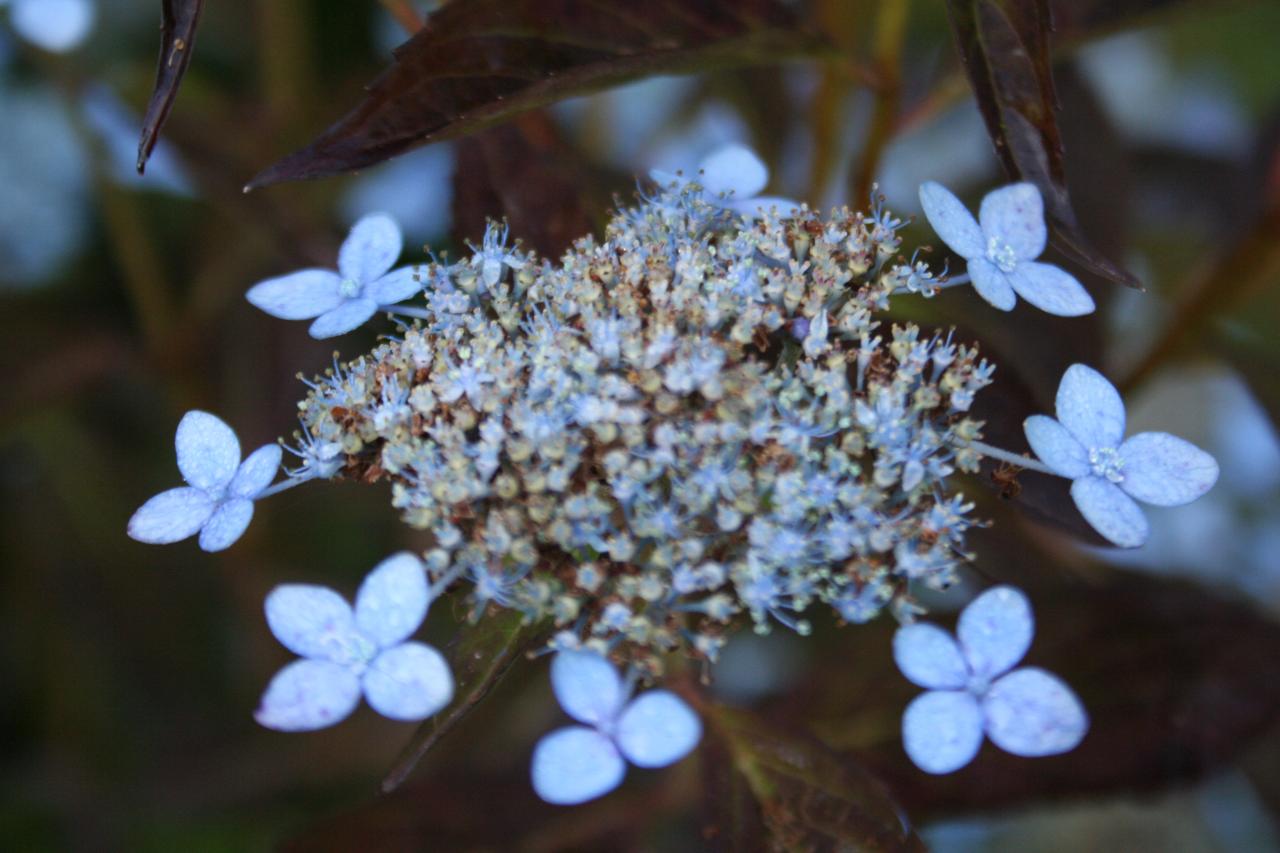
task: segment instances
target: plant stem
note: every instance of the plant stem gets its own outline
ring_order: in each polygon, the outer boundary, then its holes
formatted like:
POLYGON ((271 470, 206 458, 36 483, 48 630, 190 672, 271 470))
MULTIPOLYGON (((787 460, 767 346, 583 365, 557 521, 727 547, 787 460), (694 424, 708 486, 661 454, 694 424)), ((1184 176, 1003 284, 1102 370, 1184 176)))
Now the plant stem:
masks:
POLYGON ((411 35, 417 33, 424 25, 424 20, 414 7, 406 0, 380 0, 381 4, 385 7, 402 29, 411 35))
POLYGON ((1013 453, 976 440, 971 440, 963 443, 963 445, 978 451, 982 456, 1000 460, 1024 469, 1031 470, 1053 476, 1061 476, 1040 462, 1029 457, 1013 453))

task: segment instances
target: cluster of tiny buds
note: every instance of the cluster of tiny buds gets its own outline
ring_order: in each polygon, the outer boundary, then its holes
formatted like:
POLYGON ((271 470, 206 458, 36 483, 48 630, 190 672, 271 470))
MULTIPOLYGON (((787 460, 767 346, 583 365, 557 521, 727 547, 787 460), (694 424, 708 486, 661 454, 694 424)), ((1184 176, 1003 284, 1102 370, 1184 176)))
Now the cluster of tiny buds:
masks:
POLYGON ((948 488, 952 472, 977 470, 979 425, 967 415, 977 392, 991 382, 992 368, 973 348, 909 324, 884 328, 876 318, 896 291, 922 291, 934 278, 921 262, 896 266, 900 222, 877 205, 869 216, 841 209, 824 219, 803 207, 786 220, 768 211, 747 219, 708 201, 699 184, 661 187, 638 207, 617 213, 602 239, 582 238, 556 265, 508 244, 506 229, 493 224, 467 261, 423 266, 426 310, 374 350, 309 382, 310 392, 301 403, 300 476, 342 474, 369 482, 386 478, 406 523, 431 534, 425 558, 433 578, 452 573, 467 581, 476 619, 492 606, 519 609, 531 619, 550 618, 570 636, 656 673, 663 655, 676 650, 714 660, 727 632, 745 621, 763 632, 778 624, 807 633, 806 608, 823 601, 845 621, 866 622, 888 605, 911 612, 910 585, 946 588, 967 556, 963 542, 972 506, 948 488))

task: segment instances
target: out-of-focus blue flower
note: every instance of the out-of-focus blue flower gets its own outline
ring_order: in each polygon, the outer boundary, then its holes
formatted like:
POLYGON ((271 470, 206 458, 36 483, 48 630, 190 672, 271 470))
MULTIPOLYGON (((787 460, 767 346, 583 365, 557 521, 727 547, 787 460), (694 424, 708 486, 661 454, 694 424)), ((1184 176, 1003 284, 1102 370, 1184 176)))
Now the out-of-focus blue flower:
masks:
POLYGON ((651 179, 665 187, 682 186, 694 180, 703 187, 706 201, 748 217, 755 217, 775 207, 782 216, 789 216, 800 206, 797 202, 784 198, 759 195, 767 184, 769 175, 767 167, 751 149, 739 144, 732 144, 719 149, 699 163, 697 174, 692 178, 686 178, 680 174, 655 169, 650 172, 651 179))
POLYGON ((650 690, 628 702, 627 692, 615 667, 601 656, 591 651, 566 650, 558 653, 552 663, 552 687, 564 711, 585 725, 561 728, 543 737, 535 747, 531 769, 532 783, 537 794, 547 802, 563 805, 577 804, 599 797, 617 787, 625 776, 627 760, 640 767, 653 768, 666 766, 686 756, 700 741, 701 725, 694 711, 677 695, 665 690, 650 690))
POLYGON ((96 83, 88 88, 81 99, 81 106, 88 126, 94 130, 102 141, 109 175, 116 182, 124 186, 158 190, 181 196, 193 196, 192 185, 173 145, 163 138, 157 145, 148 160, 145 175, 138 175, 135 165, 141 122, 108 86, 96 83))
POLYGON ((96 17, 96 8, 92 0, 0 0, 0 6, 9 5, 11 22, 14 29, 23 39, 47 51, 60 53, 72 50, 81 45, 92 30, 96 17))
POLYGON ((1036 455, 1058 475, 1072 479, 1071 495, 1084 517, 1104 538, 1122 547, 1142 546, 1148 535, 1147 520, 1134 498, 1158 506, 1177 506, 1191 502, 1209 490, 1217 480, 1219 469, 1213 457, 1186 441, 1163 432, 1143 432, 1124 440, 1125 408, 1117 389, 1099 372, 1077 363, 1066 370, 1056 396, 1057 419, 1035 414, 1023 423, 1027 438, 1036 455))
POLYGON ((1047 239, 1042 200, 1039 190, 1030 183, 1018 183, 989 192, 982 201, 977 221, 954 194, 937 182, 927 182, 920 187, 920 200, 927 219, 942 240, 968 262, 968 272, 979 295, 996 308, 1007 311, 1013 308, 1019 296, 1047 313, 1063 316, 1078 316, 1092 312, 1095 306, 1091 297, 1076 279, 1058 267, 1034 261, 1044 250, 1047 239))
POLYGON ((403 240, 399 227, 391 217, 374 213, 356 223, 340 250, 337 271, 312 268, 259 282, 246 293, 247 300, 267 313, 282 319, 315 319, 309 331, 312 337, 320 339, 341 335, 362 325, 381 307, 390 306, 410 298, 422 290, 415 268, 407 267, 390 271, 402 251, 403 240))
POLYGON ((420 148, 369 170, 354 181, 339 203, 343 219, 353 224, 364 216, 379 212, 387 213, 400 225, 409 239, 420 243, 438 239, 447 235, 452 223, 452 178, 455 166, 454 144, 445 142, 420 148))
POLYGON ((976 756, 985 734, 1001 749, 1027 758, 1065 753, 1078 745, 1088 728, 1087 714, 1070 688, 1050 673, 1030 666, 1010 671, 1029 649, 1034 630, 1029 602, 1019 590, 1002 585, 986 591, 971 602, 960 615, 957 630, 959 642, 938 626, 921 622, 900 627, 894 638, 894 657, 899 668, 909 681, 929 689, 909 704, 902 721, 903 746, 913 762, 927 773, 946 774, 962 768, 976 756))
POLYGON ((266 597, 265 610, 270 630, 282 644, 302 658, 285 666, 271 681, 254 716, 261 725, 283 731, 305 731, 326 727, 347 718, 363 694, 373 709, 390 718, 405 721, 422 720, 446 706, 453 696, 453 679, 447 664, 436 648, 407 639, 418 630, 427 613, 431 595, 422 561, 409 552, 401 552, 380 562, 360 585, 354 609, 336 592, 326 587, 299 584, 278 586, 266 597))
POLYGON ((182 418, 176 433, 177 464, 188 485, 163 492, 150 499, 133 514, 128 525, 128 534, 136 540, 153 544, 167 544, 185 539, 199 532, 199 547, 210 552, 226 549, 241 536, 252 518, 254 501, 271 483, 280 465, 282 453, 278 445, 264 445, 241 463, 240 446, 234 431, 216 416, 202 411, 190 411, 182 418))

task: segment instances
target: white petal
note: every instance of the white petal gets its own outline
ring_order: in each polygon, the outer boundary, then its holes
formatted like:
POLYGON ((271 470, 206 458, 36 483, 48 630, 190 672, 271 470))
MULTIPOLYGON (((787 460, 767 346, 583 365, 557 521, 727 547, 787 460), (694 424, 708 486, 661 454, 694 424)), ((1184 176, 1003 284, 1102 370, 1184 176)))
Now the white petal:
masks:
POLYGON ((1088 728, 1087 716, 1078 698, 1060 679, 1038 668, 1027 667, 1015 671, 995 682, 982 700, 987 734, 996 745, 1008 752, 1025 757, 1041 757, 1066 752, 1078 745, 1088 728))
POLYGON ((423 292, 423 278, 427 272, 421 267, 408 266, 388 273, 365 287, 364 295, 373 300, 380 306, 387 306, 402 302, 423 292))
POLYGON ((421 643, 409 642, 390 648, 378 655, 363 676, 364 693, 369 705, 384 716, 394 719, 408 721, 425 719, 445 707, 453 697, 454 680, 445 659, 436 649, 421 643))
POLYGON ((697 715, 684 700, 668 690, 647 691, 628 704, 620 716, 614 733, 617 745, 623 755, 635 765, 647 768, 664 767, 686 756, 699 742, 701 735, 701 725, 697 715))
POLYGON ((218 417, 202 411, 192 410, 184 416, 177 429, 175 442, 178 467, 189 485, 208 490, 219 490, 227 486, 235 474, 240 461, 240 447, 234 431, 218 417))
POLYGON ((978 752, 983 738, 982 712, 976 699, 967 692, 945 691, 929 691, 914 699, 904 713, 902 724, 903 746, 909 757, 920 769, 933 774, 944 774, 952 772, 968 764, 978 752))
POLYGON ((795 216, 801 207, 800 203, 794 200, 775 196, 756 196, 748 198, 740 199, 734 198, 723 203, 724 207, 733 210, 741 215, 753 218, 759 218, 771 211, 776 211, 779 217, 786 218, 795 216))
POLYGON ((717 197, 730 192, 735 199, 745 199, 755 196, 763 190, 768 180, 768 168, 752 150, 740 144, 732 144, 716 150, 701 162, 699 182, 710 195, 717 197))
POLYGON ((324 339, 344 334, 357 328, 368 320, 378 310, 378 304, 371 298, 364 297, 345 301, 339 306, 317 318, 309 328, 309 334, 315 339, 324 339))
POLYGON ((972 673, 988 679, 1010 670, 1025 655, 1035 630, 1029 601, 1021 591, 1009 586, 996 586, 984 592, 973 600, 960 614, 957 629, 957 635, 966 660, 972 673))
POLYGON ((388 271, 401 254, 403 243, 400 229, 396 221, 386 214, 369 214, 355 223, 340 250, 338 265, 342 276, 362 285, 372 282, 388 271))
POLYGON ((350 606, 339 594, 328 588, 315 585, 290 584, 276 587, 268 595, 265 601, 265 613, 271 632, 286 648, 303 657, 342 661, 348 660, 346 653, 357 634, 350 606))
POLYGON ((1024 431, 1031 447, 1038 458, 1059 475, 1072 479, 1086 476, 1091 471, 1087 451, 1063 425, 1053 418, 1043 415, 1034 415, 1024 420, 1024 431))
POLYGON ((983 299, 999 310, 1010 311, 1016 304, 1016 295, 1007 275, 984 258, 979 257, 968 260, 968 269, 974 288, 983 299))
POLYGON ((11 23, 15 31, 25 39, 43 49, 53 52, 65 52, 73 49, 82 43, 92 29, 95 17, 95 6, 88 0, 16 0, 12 5, 11 23))
POLYGON ((237 541, 247 528, 253 516, 253 501, 243 498, 231 498, 220 504, 203 527, 198 541, 200 548, 208 552, 215 552, 226 549, 237 541))
POLYGON ((1064 373, 1056 397, 1056 411, 1058 420, 1088 449, 1117 447, 1124 435, 1125 423, 1125 406, 1117 390, 1102 374, 1084 364, 1073 364, 1064 373))
POLYGON ((622 683, 615 666, 594 651, 567 650, 557 653, 551 664, 551 678, 553 690, 564 711, 581 722, 595 724, 614 720, 620 709, 623 701, 622 683))
POLYGON ((1096 310, 1094 301, 1078 280, 1065 271, 1053 265, 1030 261, 1022 261, 1007 277, 1018 295, 1039 309, 1053 315, 1071 317, 1086 315, 1096 310))
POLYGON ((926 217, 936 233, 957 254, 969 260, 983 257, 986 251, 986 244, 979 224, 956 196, 940 184, 926 181, 919 189, 919 196, 926 217))
POLYGON ((416 632, 426 616, 429 602, 429 590, 424 567, 416 556, 408 552, 402 552, 382 560, 362 582, 355 601, 355 622, 362 632, 377 642, 380 647, 387 648, 403 641, 416 632))
POLYGON ((247 300, 262 311, 280 319, 297 320, 314 318, 337 307, 344 300, 339 292, 340 276, 330 270, 312 268, 262 281, 250 288, 246 294, 247 300))
POLYGON ((1123 463, 1123 481, 1119 484, 1125 492, 1136 499, 1159 506, 1177 506, 1193 501, 1209 490, 1218 478, 1220 468, 1213 457, 1191 443, 1170 434, 1159 432, 1147 432, 1132 436, 1120 446, 1119 453, 1123 463))
POLYGON ((559 805, 574 805, 594 799, 611 791, 621 783, 626 769, 624 761, 611 741, 601 734, 591 729, 574 726, 556 730, 541 738, 534 750, 531 767, 532 783, 535 791, 544 801, 559 805))
POLYGON ((282 731, 308 731, 326 727, 345 719, 357 705, 360 695, 359 681, 348 669, 329 662, 303 659, 293 662, 279 671, 267 688, 254 715, 257 722, 266 727, 282 731))
POLYGON ((262 446, 249 455, 240 465, 228 488, 229 493, 238 497, 253 498, 271 484, 280 466, 282 455, 281 446, 273 444, 262 446))
POLYGON ((213 513, 215 502, 202 490, 189 487, 180 487, 157 494, 141 506, 131 518, 128 524, 128 535, 135 540, 152 544, 165 544, 179 541, 193 535, 201 529, 213 513))
POLYGON ((899 628, 894 637, 893 648, 895 661, 905 677, 919 686, 934 689, 960 689, 966 685, 969 673, 959 647, 949 633, 934 624, 918 622, 899 628))
POLYGON ((1120 547, 1138 547, 1145 543, 1149 532, 1148 524, 1140 507, 1115 484, 1093 475, 1073 481, 1071 494, 1079 510, 1092 527, 1107 540, 1120 547))
POLYGON ((1047 237, 1042 198, 1037 187, 1029 183, 1018 183, 987 193, 980 206, 979 219, 985 237, 994 238, 1011 247, 1019 261, 1034 260, 1044 251, 1047 237))

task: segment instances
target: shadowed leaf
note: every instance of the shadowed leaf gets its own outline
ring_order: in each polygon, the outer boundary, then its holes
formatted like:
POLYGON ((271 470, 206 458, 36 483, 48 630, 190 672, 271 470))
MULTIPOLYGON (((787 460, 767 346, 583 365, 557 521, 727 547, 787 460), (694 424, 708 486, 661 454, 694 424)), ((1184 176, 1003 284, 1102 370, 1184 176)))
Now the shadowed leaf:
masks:
POLYGON ((1082 233, 1068 195, 1061 138, 1055 116, 1056 101, 1050 64, 1048 4, 1042 0, 949 0, 948 6, 961 57, 998 156, 1010 177, 1035 183, 1042 192, 1053 245, 1074 262, 1110 280, 1138 288, 1136 277, 1100 254, 1082 233))
POLYGON ((396 52, 395 64, 371 84, 363 101, 307 147, 271 166, 250 181, 249 188, 285 181, 329 176, 366 167, 420 145, 466 134, 503 121, 529 109, 655 74, 685 73, 742 64, 775 62, 821 50, 821 41, 800 31, 790 5, 776 0, 653 0, 640 4, 606 3, 595 0, 473 0, 446 6, 427 19, 426 26, 396 52))
POLYGON ((198 24, 204 0, 162 0, 162 42, 155 85, 144 118, 136 166, 138 173, 143 174, 147 160, 159 139, 160 133, 177 96, 178 90, 190 60, 198 24))

